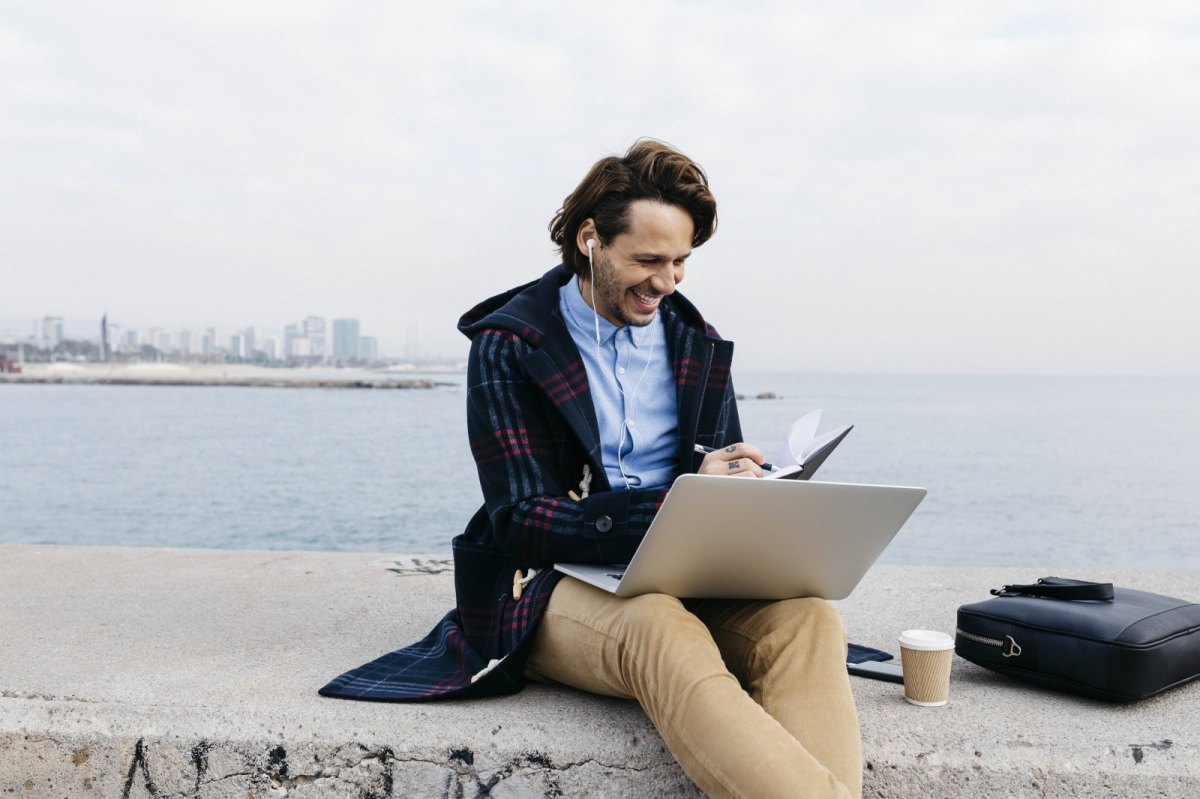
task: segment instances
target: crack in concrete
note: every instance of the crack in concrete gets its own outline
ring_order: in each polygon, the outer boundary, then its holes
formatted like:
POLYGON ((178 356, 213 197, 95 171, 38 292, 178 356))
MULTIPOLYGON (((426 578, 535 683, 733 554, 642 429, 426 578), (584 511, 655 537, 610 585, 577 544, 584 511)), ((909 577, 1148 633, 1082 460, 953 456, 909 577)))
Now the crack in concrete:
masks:
POLYGON ((182 799, 199 796, 201 786, 207 786, 216 784, 240 777, 248 777, 253 780, 256 772, 233 772, 223 776, 197 783, 195 787, 189 791, 161 794, 157 799, 182 799))
POLYGON ((559 770, 568 770, 593 765, 606 769, 621 771, 629 771, 641 773, 651 771, 657 768, 672 765, 665 762, 661 763, 641 766, 625 763, 615 764, 606 762, 593 758, 588 758, 583 760, 564 764, 561 766, 553 766, 559 770))
POLYGON ((386 747, 377 752, 369 750, 355 761, 337 766, 335 772, 330 773, 328 767, 322 767, 320 771, 315 773, 302 773, 289 776, 285 774, 275 775, 267 774, 273 788, 281 788, 290 789, 310 784, 323 779, 341 779, 344 772, 360 770, 367 761, 378 762, 384 770, 382 777, 386 784, 392 781, 391 764, 397 761, 390 748, 386 747))
MULTIPOLYGON (((378 777, 384 793, 378 794, 370 790, 363 790, 362 797, 392 797, 393 778, 389 761, 395 761, 390 748, 373 751, 358 744, 342 746, 333 751, 335 758, 348 748, 353 747, 363 750, 361 756, 343 764, 323 766, 319 772, 290 774, 283 746, 273 747, 267 754, 265 762, 258 756, 243 756, 249 770, 229 772, 218 776, 208 776, 208 755, 215 748, 225 748, 208 741, 203 741, 191 750, 197 770, 196 782, 190 790, 156 795, 161 799, 181 799, 199 796, 202 788, 234 780, 247 780, 251 785, 274 789, 292 790, 325 780, 341 781, 359 771, 367 761, 378 761, 384 764, 384 772, 378 777)), ((441 760, 429 762, 444 764, 441 760)))

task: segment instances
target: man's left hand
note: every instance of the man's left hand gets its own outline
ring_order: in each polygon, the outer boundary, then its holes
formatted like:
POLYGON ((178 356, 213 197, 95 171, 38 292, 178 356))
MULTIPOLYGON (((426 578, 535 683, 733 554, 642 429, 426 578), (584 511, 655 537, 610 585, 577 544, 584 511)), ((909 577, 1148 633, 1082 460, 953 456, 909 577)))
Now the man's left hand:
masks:
POLYGON ((706 454, 698 470, 698 474, 720 475, 742 477, 763 477, 762 467, 763 455, 760 449, 751 444, 740 442, 739 443, 715 450, 706 454))

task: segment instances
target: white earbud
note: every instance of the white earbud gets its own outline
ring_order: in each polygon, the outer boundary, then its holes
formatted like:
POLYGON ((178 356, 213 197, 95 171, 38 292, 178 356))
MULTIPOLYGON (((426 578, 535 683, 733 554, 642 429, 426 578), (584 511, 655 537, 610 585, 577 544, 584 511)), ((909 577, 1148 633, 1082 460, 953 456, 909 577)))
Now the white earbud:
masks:
POLYGON ((588 238, 585 243, 588 249, 589 269, 589 285, 591 293, 592 306, 595 326, 595 332, 597 351, 597 359, 600 360, 600 352, 601 338, 598 320, 598 313, 596 309, 594 288, 595 284, 594 277, 593 250, 596 243, 594 238, 588 238))

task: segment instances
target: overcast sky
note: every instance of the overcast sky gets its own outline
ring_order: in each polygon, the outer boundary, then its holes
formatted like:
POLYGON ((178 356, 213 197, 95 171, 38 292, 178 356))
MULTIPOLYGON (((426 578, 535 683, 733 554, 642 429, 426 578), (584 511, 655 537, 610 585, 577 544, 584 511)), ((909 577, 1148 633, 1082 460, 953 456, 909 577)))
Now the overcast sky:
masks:
POLYGON ((649 135, 674 144, 705 166, 719 203, 720 230, 692 259, 682 289, 736 347, 739 368, 845 372, 1200 373, 1200 14, 1195 3, 669 3, 533 3, 63 2, 0 2, 0 320, 108 317, 128 327, 282 325, 310 314, 358 317, 386 352, 399 352, 414 330, 423 349, 465 354, 455 320, 479 299, 540 275, 556 262, 545 226, 592 162, 649 135))

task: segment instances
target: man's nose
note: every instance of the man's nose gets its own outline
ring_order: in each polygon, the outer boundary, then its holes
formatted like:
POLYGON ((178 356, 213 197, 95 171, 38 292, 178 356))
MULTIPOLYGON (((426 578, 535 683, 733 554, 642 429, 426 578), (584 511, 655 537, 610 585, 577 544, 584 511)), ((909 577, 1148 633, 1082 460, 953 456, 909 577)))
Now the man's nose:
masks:
POLYGON ((676 281, 673 265, 669 265, 664 268, 657 270, 651 279, 651 284, 656 293, 664 295, 669 295, 675 291, 676 281))

